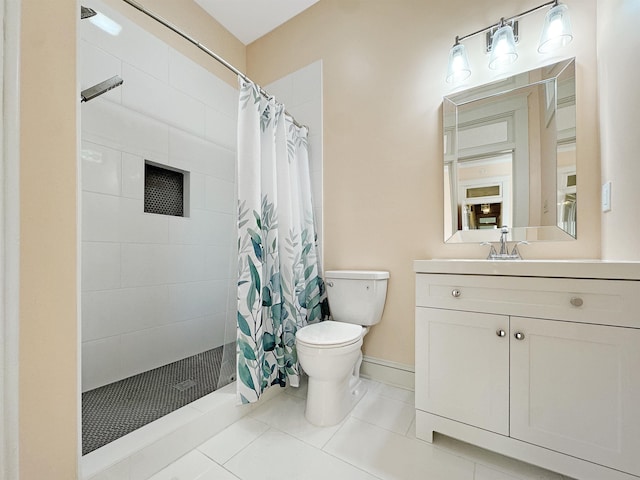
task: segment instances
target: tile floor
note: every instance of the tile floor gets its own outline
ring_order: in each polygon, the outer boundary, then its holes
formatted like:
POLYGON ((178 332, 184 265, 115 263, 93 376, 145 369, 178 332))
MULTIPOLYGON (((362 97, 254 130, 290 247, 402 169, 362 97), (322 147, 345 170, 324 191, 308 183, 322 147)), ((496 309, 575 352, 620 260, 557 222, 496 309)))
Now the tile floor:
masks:
POLYGON ((415 439, 414 392, 366 380, 369 391, 341 424, 333 427, 318 428, 305 421, 304 414, 306 389, 304 384, 300 389, 288 388, 284 393, 273 398, 161 471, 149 480, 280 480, 284 478, 295 480, 415 480, 565 480, 563 476, 474 447, 439 435, 434 445, 415 439))

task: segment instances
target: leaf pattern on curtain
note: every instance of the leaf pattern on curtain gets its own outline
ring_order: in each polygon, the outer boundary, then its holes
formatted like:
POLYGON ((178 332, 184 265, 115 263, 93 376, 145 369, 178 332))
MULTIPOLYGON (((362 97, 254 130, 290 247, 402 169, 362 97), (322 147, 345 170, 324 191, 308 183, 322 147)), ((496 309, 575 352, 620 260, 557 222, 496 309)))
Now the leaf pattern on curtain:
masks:
POLYGON ((294 126, 292 119, 284 113, 284 106, 264 97, 256 85, 240 78, 238 134, 238 274, 237 350, 238 396, 242 403, 255 402, 270 385, 298 385, 300 372, 295 343, 295 332, 305 325, 323 320, 329 315, 324 283, 321 277, 315 231, 309 171, 307 129, 294 126))

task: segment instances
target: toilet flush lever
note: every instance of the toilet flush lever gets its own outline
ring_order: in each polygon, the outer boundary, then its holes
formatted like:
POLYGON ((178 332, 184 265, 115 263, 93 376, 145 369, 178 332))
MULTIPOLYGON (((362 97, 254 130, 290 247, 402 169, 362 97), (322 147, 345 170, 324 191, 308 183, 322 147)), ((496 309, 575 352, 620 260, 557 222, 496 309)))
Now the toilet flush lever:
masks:
POLYGON ((329 287, 333 287, 334 285, 335 284, 331 281, 327 281, 329 282, 326 282, 326 285, 329 287))

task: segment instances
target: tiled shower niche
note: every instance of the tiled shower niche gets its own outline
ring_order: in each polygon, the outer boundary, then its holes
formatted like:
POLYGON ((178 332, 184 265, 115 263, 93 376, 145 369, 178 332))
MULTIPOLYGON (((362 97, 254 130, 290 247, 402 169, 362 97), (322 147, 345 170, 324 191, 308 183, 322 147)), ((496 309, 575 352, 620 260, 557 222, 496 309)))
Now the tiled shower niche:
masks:
POLYGON ((187 207, 185 203, 185 191, 188 191, 189 173, 180 170, 168 168, 162 166, 145 160, 144 206, 144 212, 155 214, 184 217, 188 216, 187 207))

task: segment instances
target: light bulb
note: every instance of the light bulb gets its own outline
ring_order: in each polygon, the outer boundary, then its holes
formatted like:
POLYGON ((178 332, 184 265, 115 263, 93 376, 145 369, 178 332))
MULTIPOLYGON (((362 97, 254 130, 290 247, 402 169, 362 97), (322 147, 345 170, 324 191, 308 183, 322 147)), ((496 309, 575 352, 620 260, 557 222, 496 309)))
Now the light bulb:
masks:
POLYGON ((552 37, 556 37, 562 33, 563 26, 562 23, 562 19, 557 17, 553 19, 549 25, 549 36, 552 37))
POLYGON ((494 48, 496 48, 496 56, 500 56, 504 55, 507 51, 508 49, 508 45, 506 39, 502 37, 494 48))

